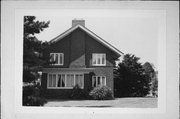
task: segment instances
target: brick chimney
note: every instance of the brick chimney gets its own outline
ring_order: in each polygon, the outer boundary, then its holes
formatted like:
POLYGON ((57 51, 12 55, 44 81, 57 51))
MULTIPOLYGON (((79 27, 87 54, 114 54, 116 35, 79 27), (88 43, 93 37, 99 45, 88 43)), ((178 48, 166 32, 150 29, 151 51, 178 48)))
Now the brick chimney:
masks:
POLYGON ((72 27, 73 27, 79 24, 80 25, 85 26, 85 20, 81 19, 75 19, 73 20, 72 21, 72 27))

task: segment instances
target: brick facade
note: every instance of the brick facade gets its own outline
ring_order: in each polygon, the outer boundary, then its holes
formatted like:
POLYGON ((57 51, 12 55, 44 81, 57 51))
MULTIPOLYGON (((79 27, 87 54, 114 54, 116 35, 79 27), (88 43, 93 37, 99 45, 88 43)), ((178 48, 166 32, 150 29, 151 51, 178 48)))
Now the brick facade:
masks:
MULTIPOLYGON (((50 53, 64 53, 64 65, 62 66, 47 66, 44 68, 70 68, 68 69, 75 68, 93 68, 93 70, 88 72, 84 73, 84 90, 89 91, 92 89, 92 77, 93 75, 100 76, 106 76, 106 85, 110 87, 113 91, 114 87, 113 84, 113 70, 115 63, 115 61, 119 56, 107 47, 101 44, 101 43, 97 41, 91 36, 81 29, 79 28, 78 28, 72 32, 62 39, 57 42, 52 44, 46 51, 44 55, 48 57, 50 53), (106 66, 92 66, 92 53, 105 53, 106 55, 106 66)), ((42 88, 44 95, 48 98, 64 98, 64 94, 71 93, 72 89, 47 89, 47 77, 48 73, 47 72, 43 72, 42 77, 42 88)), ((71 72, 71 70, 68 71, 71 72)))

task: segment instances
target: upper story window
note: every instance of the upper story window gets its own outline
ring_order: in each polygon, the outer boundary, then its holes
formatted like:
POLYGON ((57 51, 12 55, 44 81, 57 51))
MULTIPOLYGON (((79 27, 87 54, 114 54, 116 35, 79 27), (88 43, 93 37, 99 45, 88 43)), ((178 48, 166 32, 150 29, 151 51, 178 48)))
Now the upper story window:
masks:
POLYGON ((102 53, 93 53, 92 56, 92 65, 95 66, 106 66, 106 54, 102 53))
POLYGON ((52 65, 63 65, 64 63, 64 54, 62 53, 50 53, 50 62, 54 62, 53 63, 52 65))

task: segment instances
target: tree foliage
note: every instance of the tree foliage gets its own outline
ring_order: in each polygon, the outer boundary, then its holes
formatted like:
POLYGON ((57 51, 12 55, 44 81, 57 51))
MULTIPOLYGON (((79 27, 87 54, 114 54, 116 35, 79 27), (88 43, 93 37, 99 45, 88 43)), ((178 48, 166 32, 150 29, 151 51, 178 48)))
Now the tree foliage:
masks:
POLYGON ((143 65, 143 69, 144 69, 146 74, 150 75, 152 78, 154 75, 155 71, 152 64, 148 62, 145 62, 143 65))
POLYGON ((32 83, 28 84, 25 86, 24 84, 23 89, 23 106, 43 106, 44 104, 45 102, 46 104, 46 99, 42 97, 40 93, 41 93, 40 88, 41 90, 40 85, 36 85, 32 83))
POLYGON ((31 34, 32 35, 37 34, 44 30, 45 28, 49 27, 49 25, 50 21, 46 22, 42 21, 43 22, 35 21, 36 17, 34 16, 24 16, 24 36, 26 37, 30 35, 31 34))
POLYGON ((156 70, 155 75, 156 73, 155 77, 153 77, 151 88, 153 96, 158 97, 158 80, 157 76, 158 72, 156 70))
POLYGON ((138 62, 140 58, 136 57, 135 55, 127 54, 125 54, 123 59, 122 62, 119 63, 117 69, 115 69, 114 74, 115 75, 114 82, 115 92, 115 96, 120 97, 141 97, 145 96, 149 93, 150 87, 150 79, 149 75, 146 74, 144 68, 143 70, 142 64, 138 62))
POLYGON ((44 30, 46 28, 48 28, 50 22, 43 22, 45 21, 40 22, 35 20, 37 18, 34 16, 25 16, 24 19, 24 34, 23 55, 23 70, 24 68, 23 77, 23 82, 31 82, 35 80, 37 74, 36 73, 40 70, 41 66, 48 63, 48 58, 43 57, 43 55, 42 55, 45 48, 48 47, 48 43, 46 42, 39 41, 35 36, 35 34, 37 34, 44 30))
POLYGON ((39 83, 36 83, 37 79, 39 78, 39 74, 38 73, 43 65, 48 64, 49 58, 45 58, 43 55, 44 50, 50 45, 46 42, 39 41, 35 36, 35 34, 37 34, 44 30, 44 29, 49 27, 49 21, 47 22, 42 21, 42 22, 34 20, 37 18, 34 16, 24 16, 24 23, 23 46, 23 105, 26 106, 41 106, 46 102, 44 98, 43 98, 41 94, 40 87, 39 83))
POLYGON ((157 95, 158 87, 158 82, 157 73, 159 72, 155 71, 154 65, 153 67, 153 64, 149 63, 150 62, 145 62, 143 65, 143 69, 144 69, 146 74, 149 75, 149 76, 151 80, 150 90, 153 96, 157 96, 158 94, 157 95))

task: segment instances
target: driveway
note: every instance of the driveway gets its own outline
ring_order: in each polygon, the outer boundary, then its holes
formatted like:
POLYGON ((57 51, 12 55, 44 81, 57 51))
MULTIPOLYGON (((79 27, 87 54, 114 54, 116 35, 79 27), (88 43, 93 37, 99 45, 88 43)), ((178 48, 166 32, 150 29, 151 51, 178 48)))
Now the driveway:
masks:
POLYGON ((102 100, 104 101, 98 100, 48 100, 48 102, 43 106, 50 107, 121 107, 138 108, 156 108, 157 106, 157 98, 117 98, 114 100, 102 100))

